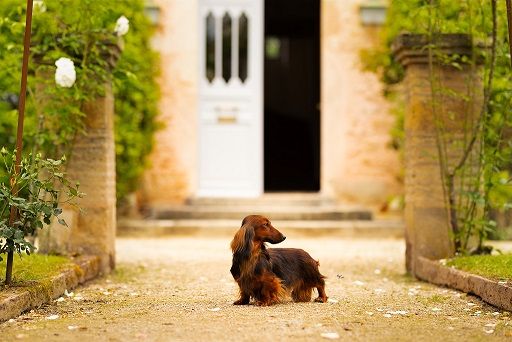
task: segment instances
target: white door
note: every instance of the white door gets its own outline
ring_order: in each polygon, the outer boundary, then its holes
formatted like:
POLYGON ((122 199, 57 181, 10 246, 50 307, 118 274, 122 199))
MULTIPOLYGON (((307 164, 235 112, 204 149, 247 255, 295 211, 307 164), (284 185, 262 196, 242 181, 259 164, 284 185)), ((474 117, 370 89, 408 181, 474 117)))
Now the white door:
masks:
POLYGON ((199 172, 198 197, 257 197, 263 193, 263 101, 262 97, 263 61, 263 0, 199 0, 200 63, 199 120, 199 172))

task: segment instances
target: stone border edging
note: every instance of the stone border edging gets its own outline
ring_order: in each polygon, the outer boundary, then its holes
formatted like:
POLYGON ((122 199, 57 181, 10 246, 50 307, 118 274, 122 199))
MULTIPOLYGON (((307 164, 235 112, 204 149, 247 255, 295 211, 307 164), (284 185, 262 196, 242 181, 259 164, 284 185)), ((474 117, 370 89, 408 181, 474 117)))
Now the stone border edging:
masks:
POLYGON ((21 292, 10 295, 6 298, 0 301, 0 323, 18 316, 24 312, 60 297, 66 290, 70 290, 98 276, 100 272, 100 261, 98 256, 84 256, 74 261, 74 266, 49 280, 49 286, 38 284, 25 289, 21 292))
POLYGON ((452 268, 441 265, 438 261, 429 259, 419 256, 415 263, 415 276, 422 280, 439 285, 442 285, 479 296, 484 301, 492 305, 505 310, 512 311, 512 287, 489 279, 452 268))

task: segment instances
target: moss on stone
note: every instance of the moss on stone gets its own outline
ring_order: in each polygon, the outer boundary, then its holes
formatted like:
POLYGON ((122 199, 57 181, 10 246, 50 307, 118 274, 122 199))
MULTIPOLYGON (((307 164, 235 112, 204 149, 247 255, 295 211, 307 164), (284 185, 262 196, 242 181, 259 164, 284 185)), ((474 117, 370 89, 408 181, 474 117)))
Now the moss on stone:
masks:
POLYGON ((512 254, 504 254, 500 255, 486 255, 474 256, 458 257, 447 261, 447 266, 453 266, 460 270, 465 271, 491 279, 496 280, 508 280, 512 279, 512 254))

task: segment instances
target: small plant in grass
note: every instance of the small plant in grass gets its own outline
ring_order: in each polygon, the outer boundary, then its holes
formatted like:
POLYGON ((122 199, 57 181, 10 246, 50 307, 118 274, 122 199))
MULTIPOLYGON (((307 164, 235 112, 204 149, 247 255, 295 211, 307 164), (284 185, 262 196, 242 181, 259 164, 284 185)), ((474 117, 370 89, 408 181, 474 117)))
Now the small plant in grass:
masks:
POLYGON ((31 254, 35 248, 27 238, 34 235, 36 231, 51 223, 52 218, 56 218, 60 224, 67 225, 64 219, 60 217, 62 210, 59 205, 63 203, 71 203, 77 197, 84 195, 79 192, 79 185, 70 182, 62 171, 65 156, 58 160, 48 159, 43 159, 40 154, 30 155, 21 161, 19 172, 15 172, 15 153, 10 153, 3 147, 0 152, 0 160, 3 171, 9 176, 1 180, 0 187, 0 261, 3 260, 2 255, 7 253, 8 259, 6 270, 6 284, 10 283, 12 271, 12 255, 17 252, 20 256, 24 253, 31 254), (11 214, 14 209, 15 213, 11 214))

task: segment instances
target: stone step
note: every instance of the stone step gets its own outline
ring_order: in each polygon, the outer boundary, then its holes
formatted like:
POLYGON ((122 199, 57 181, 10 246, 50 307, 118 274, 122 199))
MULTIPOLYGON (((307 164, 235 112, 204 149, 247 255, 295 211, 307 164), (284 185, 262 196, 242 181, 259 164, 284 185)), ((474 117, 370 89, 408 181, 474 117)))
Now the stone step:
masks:
POLYGON ((262 206, 266 207, 283 206, 312 206, 314 207, 328 205, 332 206, 336 203, 333 199, 316 193, 299 193, 266 193, 259 197, 255 198, 191 198, 187 200, 187 205, 196 206, 256 206, 254 207, 262 206))
POLYGON ((172 207, 162 208, 154 210, 150 218, 155 219, 167 219, 180 220, 187 219, 191 220, 196 219, 209 219, 216 220, 229 219, 241 221, 246 215, 255 214, 266 216, 271 220, 328 220, 332 221, 341 220, 372 220, 372 214, 369 210, 354 208, 334 206, 270 206, 264 205, 256 206, 234 205, 230 206, 206 205, 186 205, 172 207))
MULTIPOLYGON (((346 220, 342 221, 336 220, 273 220, 271 224, 287 236, 313 236, 330 235, 346 237, 395 238, 404 238, 404 222, 399 219, 379 219, 377 220, 346 220)), ((119 219, 117 232, 118 236, 137 237, 156 237, 172 235, 224 235, 229 239, 239 227, 241 223, 239 219, 189 219, 169 220, 159 219, 155 220, 141 219, 119 219)))
POLYGON ((188 200, 185 205, 153 207, 147 218, 153 219, 192 220, 202 219, 223 220, 242 220, 246 215, 257 214, 266 216, 273 220, 372 220, 372 212, 364 208, 337 205, 334 200, 318 193, 266 193, 257 198, 193 198, 188 200))

